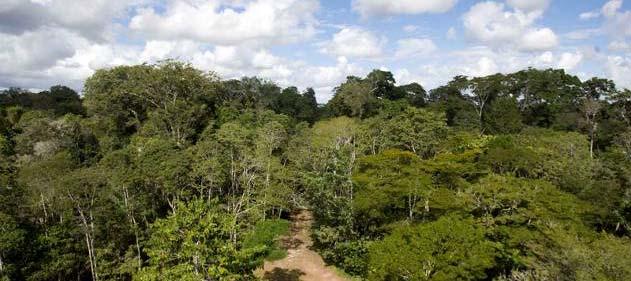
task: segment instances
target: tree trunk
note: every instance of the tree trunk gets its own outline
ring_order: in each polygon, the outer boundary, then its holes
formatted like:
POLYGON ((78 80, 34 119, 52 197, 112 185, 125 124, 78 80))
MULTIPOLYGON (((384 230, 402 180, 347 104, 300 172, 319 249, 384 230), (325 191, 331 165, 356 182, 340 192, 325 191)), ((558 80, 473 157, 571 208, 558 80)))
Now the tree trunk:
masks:
POLYGON ((593 150, 594 142, 594 138, 593 134, 591 134, 590 139, 590 158, 593 159, 593 150))
POLYGON ((142 266, 141 250, 139 244, 139 240, 137 223, 134 216, 133 211, 134 210, 130 207, 129 198, 129 194, 128 190, 126 186, 123 186, 123 188, 124 202, 129 221, 134 229, 135 242, 137 253, 138 264, 138 268, 139 270, 142 266))
POLYGON ((87 247, 90 266, 92 279, 94 281, 98 281, 97 265, 96 258, 94 251, 93 239, 92 235, 94 228, 92 212, 90 210, 90 214, 89 222, 83 209, 79 203, 72 194, 68 193, 69 198, 74 202, 82 224, 86 241, 86 247, 87 247))
POLYGON ((92 243, 89 241, 91 240, 89 235, 86 230, 85 235, 86 241, 86 245, 88 252, 89 258, 90 268, 92 279, 94 281, 98 280, 97 279, 96 269, 96 265, 93 259, 93 254, 92 243))

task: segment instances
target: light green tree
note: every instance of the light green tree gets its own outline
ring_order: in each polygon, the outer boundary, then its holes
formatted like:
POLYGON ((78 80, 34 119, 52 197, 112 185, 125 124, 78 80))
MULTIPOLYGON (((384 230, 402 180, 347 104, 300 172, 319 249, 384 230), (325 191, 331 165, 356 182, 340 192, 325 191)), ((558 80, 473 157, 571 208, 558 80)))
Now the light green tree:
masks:
POLYGON ((373 243, 369 249, 369 267, 368 280, 480 280, 487 277, 486 271, 495 265, 495 247, 493 243, 485 239, 485 231, 474 223, 472 219, 455 216, 446 216, 432 222, 415 225, 398 227, 381 241, 373 243))
POLYGON ((178 203, 178 212, 170 215, 166 218, 157 220, 151 227, 151 235, 144 250, 149 257, 149 266, 144 268, 134 276, 134 280, 245 280, 252 276, 252 271, 258 266, 259 256, 264 253, 264 246, 242 249, 238 243, 231 242, 231 227, 233 219, 218 206, 216 202, 208 202, 204 200, 194 200, 187 203, 178 203))

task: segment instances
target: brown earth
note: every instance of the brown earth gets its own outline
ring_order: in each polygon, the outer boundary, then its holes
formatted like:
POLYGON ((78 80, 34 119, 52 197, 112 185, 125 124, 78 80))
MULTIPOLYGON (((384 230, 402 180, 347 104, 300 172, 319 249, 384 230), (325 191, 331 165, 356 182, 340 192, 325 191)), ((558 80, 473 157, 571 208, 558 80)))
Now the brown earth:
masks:
POLYGON ((310 249, 313 243, 310 234, 311 227, 313 219, 312 214, 306 209, 292 215, 292 224, 290 236, 282 238, 282 244, 287 250, 288 254, 285 258, 275 261, 266 261, 262 269, 257 270, 256 275, 260 277, 264 280, 277 281, 347 281, 347 279, 340 277, 333 267, 327 266, 320 255, 310 249))

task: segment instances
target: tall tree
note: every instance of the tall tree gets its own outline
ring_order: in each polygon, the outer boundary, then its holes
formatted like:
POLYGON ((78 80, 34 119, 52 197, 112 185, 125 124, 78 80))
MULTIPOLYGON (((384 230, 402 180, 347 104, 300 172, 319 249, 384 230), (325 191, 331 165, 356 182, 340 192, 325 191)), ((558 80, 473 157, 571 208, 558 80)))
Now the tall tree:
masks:
POLYGON ((616 91, 615 85, 612 80, 593 78, 583 83, 583 97, 580 109, 583 117, 583 121, 590 138, 590 155, 593 159, 595 139, 598 129, 600 113, 603 107, 601 99, 606 99, 616 91))

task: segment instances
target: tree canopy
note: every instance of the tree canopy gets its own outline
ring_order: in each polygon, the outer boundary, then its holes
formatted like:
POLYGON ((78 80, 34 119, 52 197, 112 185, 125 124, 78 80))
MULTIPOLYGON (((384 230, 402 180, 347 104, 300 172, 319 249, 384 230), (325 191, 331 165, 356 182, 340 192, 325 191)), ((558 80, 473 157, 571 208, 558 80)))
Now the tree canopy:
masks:
POLYGON ((256 280, 255 271, 265 261, 286 255, 278 239, 289 232, 290 213, 307 208, 314 214, 313 246, 326 262, 361 280, 631 280, 631 93, 606 79, 594 78, 584 81, 559 69, 535 69, 478 77, 457 76, 444 85, 428 91, 418 83, 399 85, 391 72, 376 69, 363 77, 351 76, 333 90, 333 97, 325 104, 317 104, 315 89, 302 89, 255 77, 225 80, 181 62, 171 61, 97 70, 86 82, 81 94, 61 85, 36 93, 16 88, 0 90, 0 280, 256 280))

